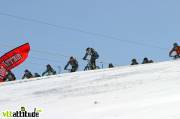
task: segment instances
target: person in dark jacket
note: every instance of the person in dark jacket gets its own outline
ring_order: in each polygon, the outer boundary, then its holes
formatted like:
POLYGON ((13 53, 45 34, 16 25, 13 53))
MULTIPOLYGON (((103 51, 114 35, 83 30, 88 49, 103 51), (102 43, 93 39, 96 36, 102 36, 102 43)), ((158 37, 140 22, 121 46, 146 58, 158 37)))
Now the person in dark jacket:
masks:
POLYGON ((109 66, 107 67, 112 68, 114 67, 112 63, 109 63, 109 66))
POLYGON ((131 65, 138 65, 139 64, 136 59, 132 59, 131 61, 132 61, 131 65))
POLYGON ((52 68, 50 64, 46 65, 46 67, 47 69, 42 73, 42 77, 43 76, 47 75, 45 76, 54 75, 56 74, 56 71, 52 68))
POLYGON ((92 69, 96 69, 96 59, 100 58, 99 57, 99 54, 96 52, 98 51, 96 51, 92 48, 87 48, 86 50, 85 57, 84 55, 83 60, 88 60, 86 59, 89 55, 90 56, 90 60, 91 66, 92 69))
POLYGON ((150 62, 149 61, 147 57, 146 56, 143 60, 142 64, 146 64, 150 62))
POLYGON ((34 77, 36 78, 37 77, 41 77, 38 73, 34 73, 34 77))
POLYGON ((16 80, 16 76, 15 78, 14 72, 13 74, 10 70, 7 72, 6 78, 5 76, 4 81, 12 81, 16 80))
POLYGON ((176 58, 180 58, 180 45, 179 47, 177 43, 175 43, 174 42, 173 47, 170 51, 169 53, 169 57, 174 57, 176 60, 176 58), (177 53, 176 54, 172 56, 173 52, 177 53))
POLYGON ((68 62, 64 68, 64 70, 67 70, 67 68, 70 64, 72 68, 71 68, 70 72, 76 72, 78 68, 78 61, 72 56, 71 56, 68 62))
POLYGON ((146 56, 143 60, 142 64, 153 63, 154 61, 153 60, 149 60, 146 56))
POLYGON ((33 78, 33 77, 32 73, 28 70, 26 69, 24 72, 24 74, 22 78, 22 79, 26 79, 33 78))

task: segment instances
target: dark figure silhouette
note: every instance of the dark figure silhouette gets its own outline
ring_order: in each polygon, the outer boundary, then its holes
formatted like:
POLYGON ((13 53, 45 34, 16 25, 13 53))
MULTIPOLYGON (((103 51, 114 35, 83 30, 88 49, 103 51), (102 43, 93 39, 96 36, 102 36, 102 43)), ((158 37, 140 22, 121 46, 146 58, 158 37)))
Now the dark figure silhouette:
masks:
POLYGON ((131 65, 138 65, 139 64, 136 59, 132 59, 131 62, 132 62, 131 65))
POLYGON ((142 64, 146 64, 150 62, 149 61, 147 57, 146 56, 143 60, 142 64))
POLYGON ((86 60, 87 57, 90 56, 90 61, 91 67, 90 65, 91 69, 96 69, 96 59, 100 58, 99 57, 99 54, 96 52, 98 51, 96 51, 92 48, 87 48, 86 50, 85 57, 84 55, 83 60, 86 60))
POLYGON ((15 73, 13 73, 10 71, 8 71, 6 77, 5 76, 4 81, 12 81, 16 80, 16 78, 14 74, 15 73))
POLYGON ((43 76, 47 75, 45 76, 54 75, 56 74, 56 71, 52 68, 50 64, 49 64, 47 65, 46 66, 46 70, 42 73, 42 77, 43 76))
POLYGON ((67 70, 67 68, 70 64, 71 66, 70 72, 76 72, 78 68, 78 62, 75 58, 71 56, 68 62, 64 68, 64 70, 67 70))
POLYGON ((113 68, 114 67, 112 63, 110 63, 108 67, 111 68, 113 68))
POLYGON ((177 43, 174 43, 173 46, 174 47, 170 50, 169 55, 169 56, 174 58, 175 59, 180 58, 180 45, 179 47, 177 43), (175 54, 173 56, 173 51, 175 54))
POLYGON ((28 70, 26 69, 24 72, 24 74, 22 78, 22 79, 26 79, 33 78, 33 77, 32 73, 28 70))
POLYGON ((153 63, 154 61, 153 60, 149 60, 146 56, 143 60, 142 64, 153 63))

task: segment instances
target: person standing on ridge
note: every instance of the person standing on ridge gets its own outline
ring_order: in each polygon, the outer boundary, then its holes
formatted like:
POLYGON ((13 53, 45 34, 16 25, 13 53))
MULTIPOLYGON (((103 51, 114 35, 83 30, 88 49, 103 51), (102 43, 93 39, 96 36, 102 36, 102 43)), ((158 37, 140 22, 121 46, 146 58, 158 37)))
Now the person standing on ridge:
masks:
POLYGON ((45 76, 54 75, 56 74, 56 71, 52 68, 50 64, 49 64, 47 65, 46 66, 46 70, 42 73, 42 77, 43 76, 47 75, 45 76))
POLYGON ((147 57, 146 56, 143 60, 142 64, 146 64, 150 62, 149 61, 147 57))
POLYGON ((89 55, 90 57, 91 69, 94 70, 92 69, 96 69, 96 59, 100 58, 99 57, 99 54, 96 52, 98 51, 96 51, 92 48, 87 48, 86 50, 85 57, 84 55, 83 60, 88 60, 86 59, 89 55))
POLYGON ((78 61, 72 56, 71 56, 68 62, 64 68, 64 70, 67 70, 67 68, 70 64, 72 68, 71 67, 70 72, 76 72, 78 68, 78 61))
POLYGON ((175 59, 180 58, 180 45, 179 47, 177 43, 175 43, 174 42, 173 47, 170 51, 169 53, 169 57, 173 57, 175 59), (174 55, 172 54, 175 53, 174 55))
POLYGON ((24 72, 24 74, 22 78, 22 79, 26 79, 33 78, 33 77, 32 73, 28 70, 26 69, 24 72))
POLYGON ((15 78, 14 72, 13 74, 10 70, 7 72, 6 78, 5 76, 4 81, 12 81, 16 80, 16 76, 15 78))
POLYGON ((139 64, 136 59, 132 59, 132 61, 131 65, 138 65, 139 64))
POLYGON ((108 68, 113 68, 115 66, 111 63, 109 63, 108 68))
POLYGON ((153 63, 154 61, 153 60, 149 60, 146 56, 143 60, 142 64, 153 63))

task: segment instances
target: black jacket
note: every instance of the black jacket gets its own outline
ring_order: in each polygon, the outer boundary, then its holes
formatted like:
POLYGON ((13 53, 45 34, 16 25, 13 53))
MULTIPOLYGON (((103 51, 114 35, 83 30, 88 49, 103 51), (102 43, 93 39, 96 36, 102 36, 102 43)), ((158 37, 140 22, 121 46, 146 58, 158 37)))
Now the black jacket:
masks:
POLYGON ((42 76, 48 75, 47 76, 51 75, 55 75, 56 73, 56 71, 51 67, 49 68, 47 68, 42 74, 42 76))
POLYGON ((30 71, 26 71, 22 78, 23 79, 28 78, 26 79, 33 78, 33 76, 31 72, 30 71))
POLYGON ((76 59, 72 59, 71 61, 70 59, 64 68, 65 71, 70 64, 72 67, 77 69, 78 67, 78 61, 76 59))
POLYGON ((9 70, 5 78, 4 77, 4 81, 12 81, 16 80, 16 78, 14 74, 10 71, 9 70))

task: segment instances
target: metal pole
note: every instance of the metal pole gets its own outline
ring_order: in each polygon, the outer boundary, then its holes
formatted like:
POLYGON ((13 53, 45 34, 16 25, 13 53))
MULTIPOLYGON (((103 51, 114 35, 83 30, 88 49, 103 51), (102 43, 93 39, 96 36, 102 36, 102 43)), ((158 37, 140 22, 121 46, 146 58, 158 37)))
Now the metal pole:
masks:
POLYGON ((58 66, 59 73, 58 71, 59 75, 61 72, 61 66, 58 66))

